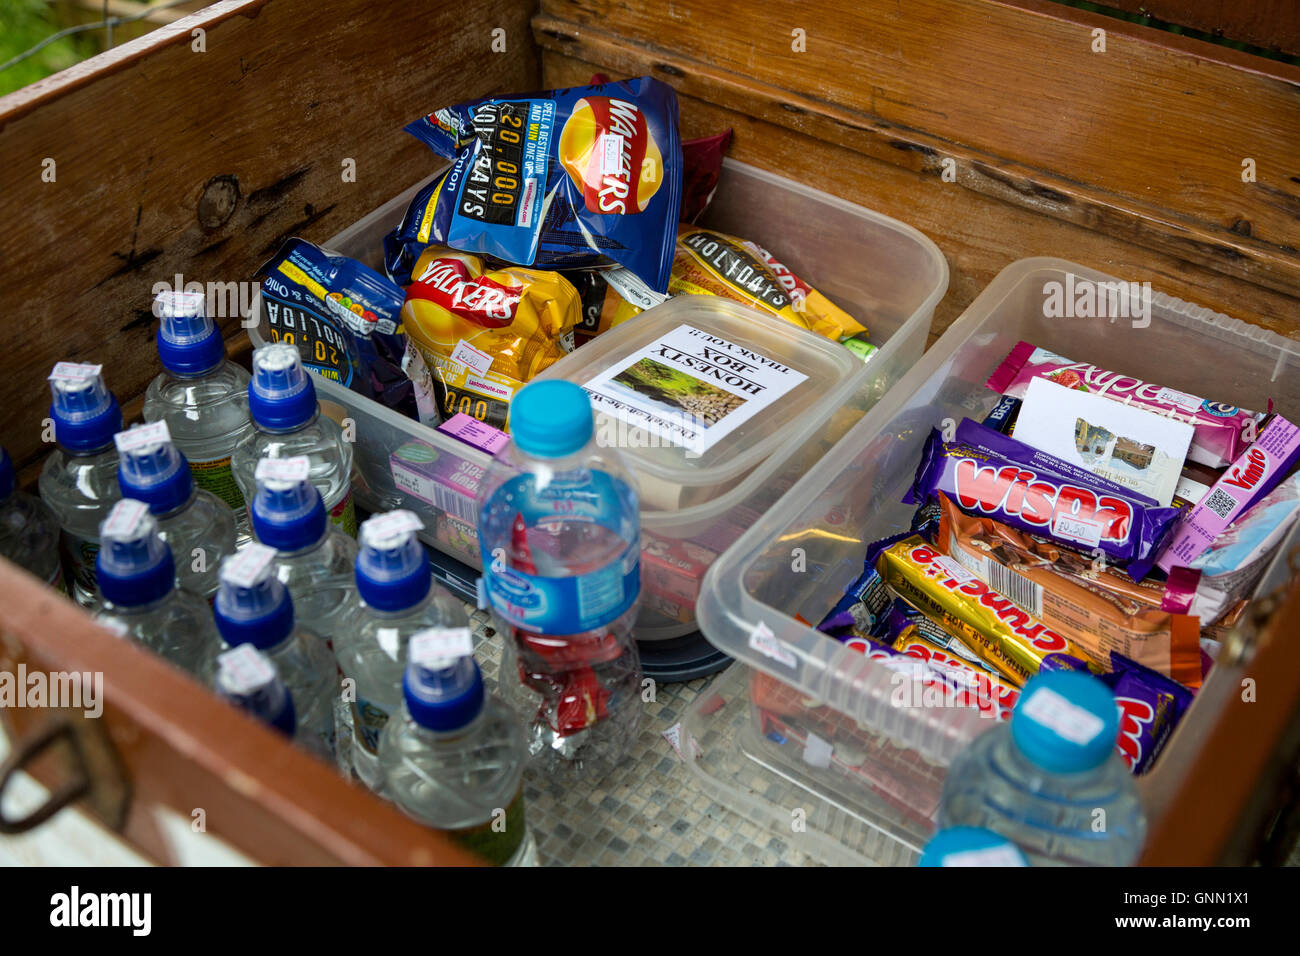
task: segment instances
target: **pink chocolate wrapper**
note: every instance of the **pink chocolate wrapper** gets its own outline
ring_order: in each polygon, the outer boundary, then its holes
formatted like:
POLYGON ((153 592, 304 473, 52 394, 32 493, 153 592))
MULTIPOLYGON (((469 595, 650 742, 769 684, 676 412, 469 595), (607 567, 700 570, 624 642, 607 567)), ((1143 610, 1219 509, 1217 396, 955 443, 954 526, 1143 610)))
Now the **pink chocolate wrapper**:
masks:
POLYGON ((1300 428, 1278 414, 1265 426, 1258 439, 1223 475, 1194 508, 1179 520, 1167 545, 1162 549, 1156 562, 1157 566, 1168 573, 1175 566, 1186 567, 1211 546, 1217 536, 1279 483, 1300 460, 1300 428))
POLYGON ((987 380, 987 388, 1023 400, 1030 380, 1044 378, 1065 386, 1100 394, 1113 400, 1137 406, 1194 425, 1194 435, 1188 455, 1189 459, 1218 469, 1234 462, 1246 448, 1254 432, 1248 430, 1248 423, 1262 418, 1257 413, 1213 401, 1062 357, 1021 340, 987 380))

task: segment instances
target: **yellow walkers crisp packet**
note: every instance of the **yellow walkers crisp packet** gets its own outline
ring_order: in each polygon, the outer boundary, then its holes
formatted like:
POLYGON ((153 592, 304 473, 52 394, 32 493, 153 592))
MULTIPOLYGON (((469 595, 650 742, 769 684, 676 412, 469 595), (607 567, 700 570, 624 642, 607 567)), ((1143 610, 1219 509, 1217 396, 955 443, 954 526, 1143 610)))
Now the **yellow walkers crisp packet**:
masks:
POLYGON ((573 348, 573 331, 582 313, 575 288, 558 273, 516 266, 486 271, 481 257, 440 247, 429 247, 417 259, 401 312, 406 333, 422 354, 433 373, 435 392, 444 419, 460 412, 505 430, 510 402, 518 389, 573 348))
MULTIPOLYGON (((865 361, 876 348, 867 343, 867 328, 797 276, 775 257, 755 243, 712 230, 684 224, 679 227, 675 256, 669 281, 668 296, 687 294, 715 295, 747 304, 847 346, 865 361)), ((579 332, 593 336, 623 322, 643 310, 666 300, 624 269, 599 273, 608 287, 594 324, 590 314, 579 332)))

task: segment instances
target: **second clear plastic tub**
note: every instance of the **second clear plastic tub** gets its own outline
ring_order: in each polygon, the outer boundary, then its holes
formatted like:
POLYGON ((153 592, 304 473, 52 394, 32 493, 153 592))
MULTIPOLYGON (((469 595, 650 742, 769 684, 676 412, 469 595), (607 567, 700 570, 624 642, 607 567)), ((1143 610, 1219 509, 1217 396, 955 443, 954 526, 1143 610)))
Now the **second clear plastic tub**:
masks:
MULTIPOLYGON (((712 711, 699 704, 682 728, 698 742, 691 765, 708 790, 790 835, 791 812, 798 808, 828 856, 860 862, 908 862, 926 839, 948 760, 989 724, 975 709, 893 701, 890 671, 813 628, 860 573, 867 543, 908 528, 914 507, 902 504, 930 429, 965 417, 982 418, 999 398, 984 382, 1017 342, 1024 340, 1067 357, 1220 402, 1263 411, 1271 398, 1282 413, 1300 414, 1300 342, 1156 292, 1145 315, 1141 297, 1130 301, 1127 318, 1054 318, 1064 290, 1118 291, 1114 278, 1064 260, 1036 257, 1008 265, 886 397, 878 403, 710 568, 697 609, 700 627, 712 645, 751 666, 720 677, 712 711)), ((1149 813, 1157 815, 1179 769, 1193 759, 1200 735, 1239 674, 1235 661, 1220 659, 1152 771, 1140 780, 1149 813)), ((1300 539, 1295 529, 1255 594, 1286 581, 1285 555, 1300 539)))
MULTIPOLYGON (((843 414, 838 414, 811 440, 794 421, 788 427, 788 439, 729 491, 724 507, 713 510, 733 516, 714 547, 683 560, 675 553, 667 557, 680 565, 681 594, 662 588, 646 595, 636 634, 640 640, 670 639, 695 630, 694 597, 709 563, 765 510, 796 477, 909 369, 924 350, 935 307, 947 289, 948 267, 937 247, 917 230, 895 220, 769 172, 727 160, 718 190, 701 225, 754 241, 768 248, 798 275, 867 326, 878 353, 854 372, 854 383, 843 414)), ((357 503, 371 510, 411 508, 425 522, 424 538, 434 547, 476 568, 482 568, 475 537, 474 495, 489 456, 439 432, 398 414, 329 379, 316 378, 317 392, 328 410, 353 420, 357 503), (400 459, 417 460, 432 480, 412 483, 400 459), (392 455, 399 456, 398 479, 394 477, 392 455)), ((418 187, 413 187, 323 244, 382 271, 382 237, 396 226, 418 187)), ((643 515, 645 543, 680 539, 700 518, 689 509, 643 515)), ((258 346, 264 335, 254 326, 249 335, 258 346)), ((260 319, 260 298, 252 317, 260 319)))

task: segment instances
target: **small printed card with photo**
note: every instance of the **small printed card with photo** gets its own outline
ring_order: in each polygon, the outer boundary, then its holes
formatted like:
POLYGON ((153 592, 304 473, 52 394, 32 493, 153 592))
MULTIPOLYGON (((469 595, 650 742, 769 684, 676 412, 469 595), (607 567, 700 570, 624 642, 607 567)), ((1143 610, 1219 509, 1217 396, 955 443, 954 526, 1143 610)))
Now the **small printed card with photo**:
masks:
POLYGON ((1194 431, 1193 425, 1104 396, 1065 387, 1043 378, 1030 381, 1015 427, 1015 438, 1050 454, 1070 462, 1167 506, 1172 503, 1194 431))

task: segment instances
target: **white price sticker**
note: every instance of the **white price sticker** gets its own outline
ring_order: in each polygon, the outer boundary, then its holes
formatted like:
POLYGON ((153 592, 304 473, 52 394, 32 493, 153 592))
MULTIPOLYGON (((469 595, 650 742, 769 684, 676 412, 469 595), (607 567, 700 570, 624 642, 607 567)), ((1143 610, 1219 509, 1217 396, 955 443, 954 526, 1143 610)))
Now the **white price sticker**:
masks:
POLYGON ((1027 700, 1022 699, 1019 705, 1028 717, 1072 743, 1083 745, 1090 743, 1103 729, 1104 721, 1094 714, 1074 704, 1050 688, 1043 687, 1035 690, 1027 700))
POLYGON ((410 660, 419 666, 432 667, 464 657, 472 656, 472 637, 468 627, 458 628, 430 628, 417 633, 410 638, 409 653, 410 660))
POLYGON ((942 858, 942 867, 1025 867, 1025 860, 1018 850, 1008 844, 979 849, 949 853, 942 858))
POLYGON ((625 139, 621 134, 606 132, 602 139, 603 156, 602 160, 602 174, 622 178, 624 172, 623 165, 623 158, 625 139))
POLYGON ((933 559, 932 563, 948 576, 963 585, 975 579, 975 575, 970 572, 957 561, 947 556, 940 556, 933 559))
POLYGON ((493 358, 490 354, 475 347, 463 339, 458 341, 451 357, 453 361, 466 366, 480 375, 486 375, 492 364, 493 358))
POLYGON ((247 694, 275 680, 277 676, 274 667, 266 656, 251 643, 245 643, 221 654, 218 658, 221 682, 224 687, 237 694, 247 694))
POLYGON ((1186 411, 1195 411, 1202 406, 1203 400, 1199 397, 1170 388, 1161 388, 1155 398, 1159 402, 1172 404, 1186 411))
POLYGON ((1052 535, 1094 547, 1100 544, 1102 525, 1098 522, 1076 518, 1066 514, 1056 516, 1052 526, 1052 535))
POLYGON ((59 362, 54 367, 48 378, 49 381, 56 381, 77 382, 98 377, 102 371, 102 365, 64 362, 59 362))
POLYGON ((168 427, 164 420, 148 424, 134 426, 115 435, 114 440, 119 453, 123 454, 127 452, 159 444, 170 443, 171 439, 168 427))
POLYGON ((307 480, 310 474, 310 460, 305 456, 297 456, 289 458, 264 458, 259 460, 255 469, 255 481, 278 481, 290 483, 296 483, 307 480))
POLYGON ((424 526, 420 518, 409 510, 401 509, 372 517, 361 524, 361 532, 364 543, 375 546, 406 534, 407 532, 423 530, 424 526))
POLYGON ((769 658, 777 661, 792 669, 797 666, 797 657, 779 641, 765 623, 760 622, 749 635, 749 647, 769 658))
POLYGON ((143 519, 149 512, 149 507, 146 503, 133 499, 120 499, 113 507, 103 525, 101 534, 105 537, 127 538, 137 532, 143 519))
POLYGON ((220 580, 241 587, 248 588, 254 586, 261 578, 276 556, 276 549, 257 543, 250 543, 242 551, 223 560, 219 573, 220 580))
POLYGON ((802 759, 809 765, 819 769, 825 769, 829 767, 833 749, 831 744, 810 731, 807 735, 802 759))

